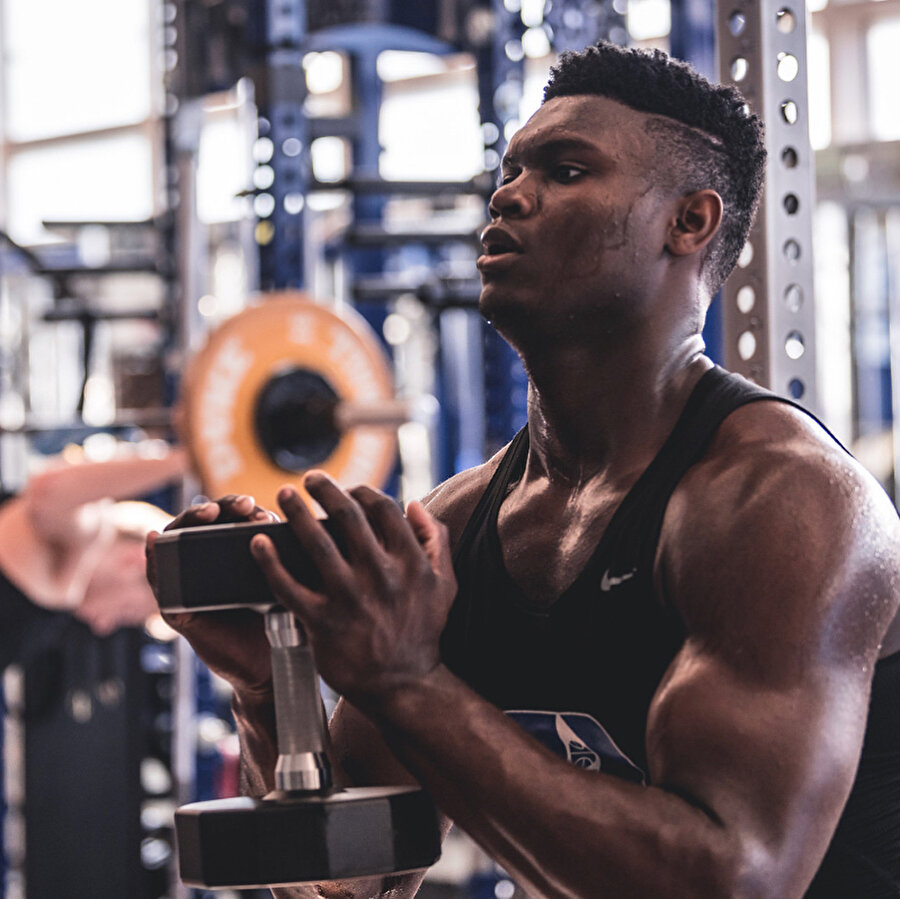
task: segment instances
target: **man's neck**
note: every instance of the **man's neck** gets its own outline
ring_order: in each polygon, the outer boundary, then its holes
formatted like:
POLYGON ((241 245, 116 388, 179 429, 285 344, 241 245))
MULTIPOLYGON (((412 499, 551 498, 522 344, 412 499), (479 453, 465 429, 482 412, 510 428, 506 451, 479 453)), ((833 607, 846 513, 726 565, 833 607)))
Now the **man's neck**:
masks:
POLYGON ((531 474, 562 482, 580 483, 599 474, 613 477, 644 466, 654 457, 675 424, 695 384, 712 363, 703 354, 703 340, 697 334, 668 347, 659 349, 648 342, 640 346, 622 344, 601 350, 590 347, 569 347, 558 353, 543 351, 536 366, 526 362, 530 378, 528 406, 531 474))

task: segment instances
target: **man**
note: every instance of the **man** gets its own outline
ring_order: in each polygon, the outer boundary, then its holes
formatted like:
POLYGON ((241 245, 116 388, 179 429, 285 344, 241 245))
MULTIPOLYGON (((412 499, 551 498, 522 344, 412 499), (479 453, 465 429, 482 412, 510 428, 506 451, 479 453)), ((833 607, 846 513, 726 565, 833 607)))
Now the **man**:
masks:
MULTIPOLYGON (((343 555, 290 487, 278 496, 284 515, 324 575, 321 594, 293 582, 264 536, 251 545, 278 598, 303 621, 323 678, 345 698, 330 722, 336 757, 355 784, 399 782, 406 770, 429 791, 444 814, 469 834, 534 897, 704 897, 896 896, 900 891, 900 727, 894 720, 900 685, 898 519, 884 493, 809 415, 711 366, 700 336, 705 311, 747 238, 765 158, 758 124, 733 90, 712 86, 668 57, 602 45, 564 57, 551 78, 542 107, 511 140, 483 239, 481 309, 523 358, 530 381, 528 427, 494 459, 447 482, 406 512, 369 487, 344 491, 319 472, 307 475, 306 488, 341 529, 343 555)), ((258 629, 243 644, 229 620, 185 616, 174 622, 232 684, 248 791, 259 795, 272 785, 271 676, 258 629)), ((416 876, 301 889, 283 895, 413 895, 416 876)), ((267 516, 247 497, 233 497, 182 514, 178 526, 267 516)))

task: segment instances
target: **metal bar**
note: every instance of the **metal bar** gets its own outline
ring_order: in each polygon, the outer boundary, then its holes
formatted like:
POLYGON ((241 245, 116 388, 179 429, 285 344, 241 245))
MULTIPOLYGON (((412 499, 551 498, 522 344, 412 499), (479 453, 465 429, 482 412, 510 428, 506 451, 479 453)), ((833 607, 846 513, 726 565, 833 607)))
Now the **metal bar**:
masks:
MULTIPOLYGON (((134 428, 156 428, 173 426, 174 414, 170 407, 155 409, 117 409, 114 420, 103 424, 102 430, 107 431, 124 430, 134 428)), ((58 432, 72 432, 83 431, 85 436, 98 430, 98 425, 89 424, 80 419, 43 418, 36 416, 28 416, 20 426, 11 428, 0 426, 0 434, 38 434, 58 432)))
POLYGON ((159 309, 115 310, 92 309, 81 306, 77 307, 62 307, 48 310, 41 315, 41 320, 48 322, 75 321, 90 323, 101 321, 160 320, 164 317, 159 309))
POLYGON ((392 181, 379 178, 353 175, 349 178, 333 182, 310 181, 309 191, 346 191, 354 193, 384 194, 393 196, 402 194, 407 195, 424 195, 428 196, 448 194, 456 195, 471 194, 490 196, 495 187, 493 178, 489 176, 478 177, 464 182, 442 181, 392 181))
POLYGON ((156 229, 160 223, 159 219, 152 218, 141 220, 108 220, 90 219, 68 220, 42 219, 41 225, 48 230, 61 229, 75 229, 92 226, 99 226, 109 228, 125 228, 156 229))
POLYGON ((476 309, 480 298, 480 282, 470 282, 458 288, 437 283, 426 282, 416 287, 393 286, 389 284, 380 286, 367 282, 363 284, 353 284, 351 288, 351 297, 356 303, 383 302, 411 293, 425 306, 437 312, 452 308, 476 309))
POLYGON ((3 142, 9 157, 21 151, 38 149, 68 144, 78 140, 93 140, 102 138, 133 134, 144 127, 145 123, 138 122, 107 126, 85 131, 70 132, 37 138, 21 140, 7 140, 3 142))
POLYGON ((756 222, 738 266, 722 290, 725 366, 783 395, 802 400, 806 406, 817 412, 814 333, 815 328, 812 260, 813 160, 809 140, 806 59, 806 8, 794 0, 739 0, 718 5, 719 63, 723 81, 735 83, 766 124, 766 144, 769 155, 765 192, 756 222))
POLYGON ((68 266, 64 267, 42 266, 34 270, 34 274, 51 277, 56 276, 61 277, 98 276, 120 274, 144 273, 151 274, 162 274, 160 267, 156 262, 147 260, 137 260, 130 263, 120 263, 90 267, 84 266, 68 266))
POLYGON ((404 246, 413 243, 433 245, 442 245, 453 241, 478 244, 480 229, 463 230, 457 229, 436 229, 428 230, 424 228, 409 231, 389 230, 378 224, 363 223, 345 230, 339 239, 342 244, 358 247, 404 246))
POLYGON ((894 210, 887 213, 885 223, 888 270, 889 334, 889 346, 892 398, 892 414, 893 496, 895 504, 900 508, 900 215, 894 210))

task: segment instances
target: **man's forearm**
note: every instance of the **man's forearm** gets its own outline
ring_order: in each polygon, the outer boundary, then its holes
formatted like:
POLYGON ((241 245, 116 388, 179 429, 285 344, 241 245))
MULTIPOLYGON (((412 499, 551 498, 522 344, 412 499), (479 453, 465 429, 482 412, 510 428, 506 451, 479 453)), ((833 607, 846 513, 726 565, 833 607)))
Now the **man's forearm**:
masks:
POLYGON ((243 795, 259 798, 274 789, 274 772, 278 753, 276 739, 274 697, 264 695, 244 696, 234 693, 232 697, 232 707, 240 748, 240 790, 243 795))
POLYGON ((732 895, 717 881, 721 871, 715 860, 724 847, 724 833, 705 812, 663 789, 632 784, 609 775, 583 771, 552 755, 505 715, 441 667, 425 680, 429 682, 390 700, 389 708, 376 714, 395 753, 418 778, 446 814, 528 890, 546 898, 613 894, 622 897, 732 895))

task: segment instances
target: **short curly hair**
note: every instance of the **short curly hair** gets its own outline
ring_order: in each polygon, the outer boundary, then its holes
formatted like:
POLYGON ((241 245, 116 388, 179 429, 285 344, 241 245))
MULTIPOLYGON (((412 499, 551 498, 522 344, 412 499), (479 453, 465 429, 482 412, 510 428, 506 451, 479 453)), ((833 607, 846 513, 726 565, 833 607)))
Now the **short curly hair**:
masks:
POLYGON ((744 98, 735 87, 713 84, 686 64, 658 50, 649 51, 624 47, 603 41, 580 52, 565 51, 552 69, 544 93, 544 102, 556 97, 589 94, 607 97, 638 111, 660 116, 647 125, 657 144, 658 175, 664 177, 668 186, 685 194, 710 187, 722 197, 724 211, 722 223, 704 258, 704 277, 713 292, 721 286, 734 267, 747 238, 758 205, 764 179, 766 153, 762 121, 750 111, 744 98))

